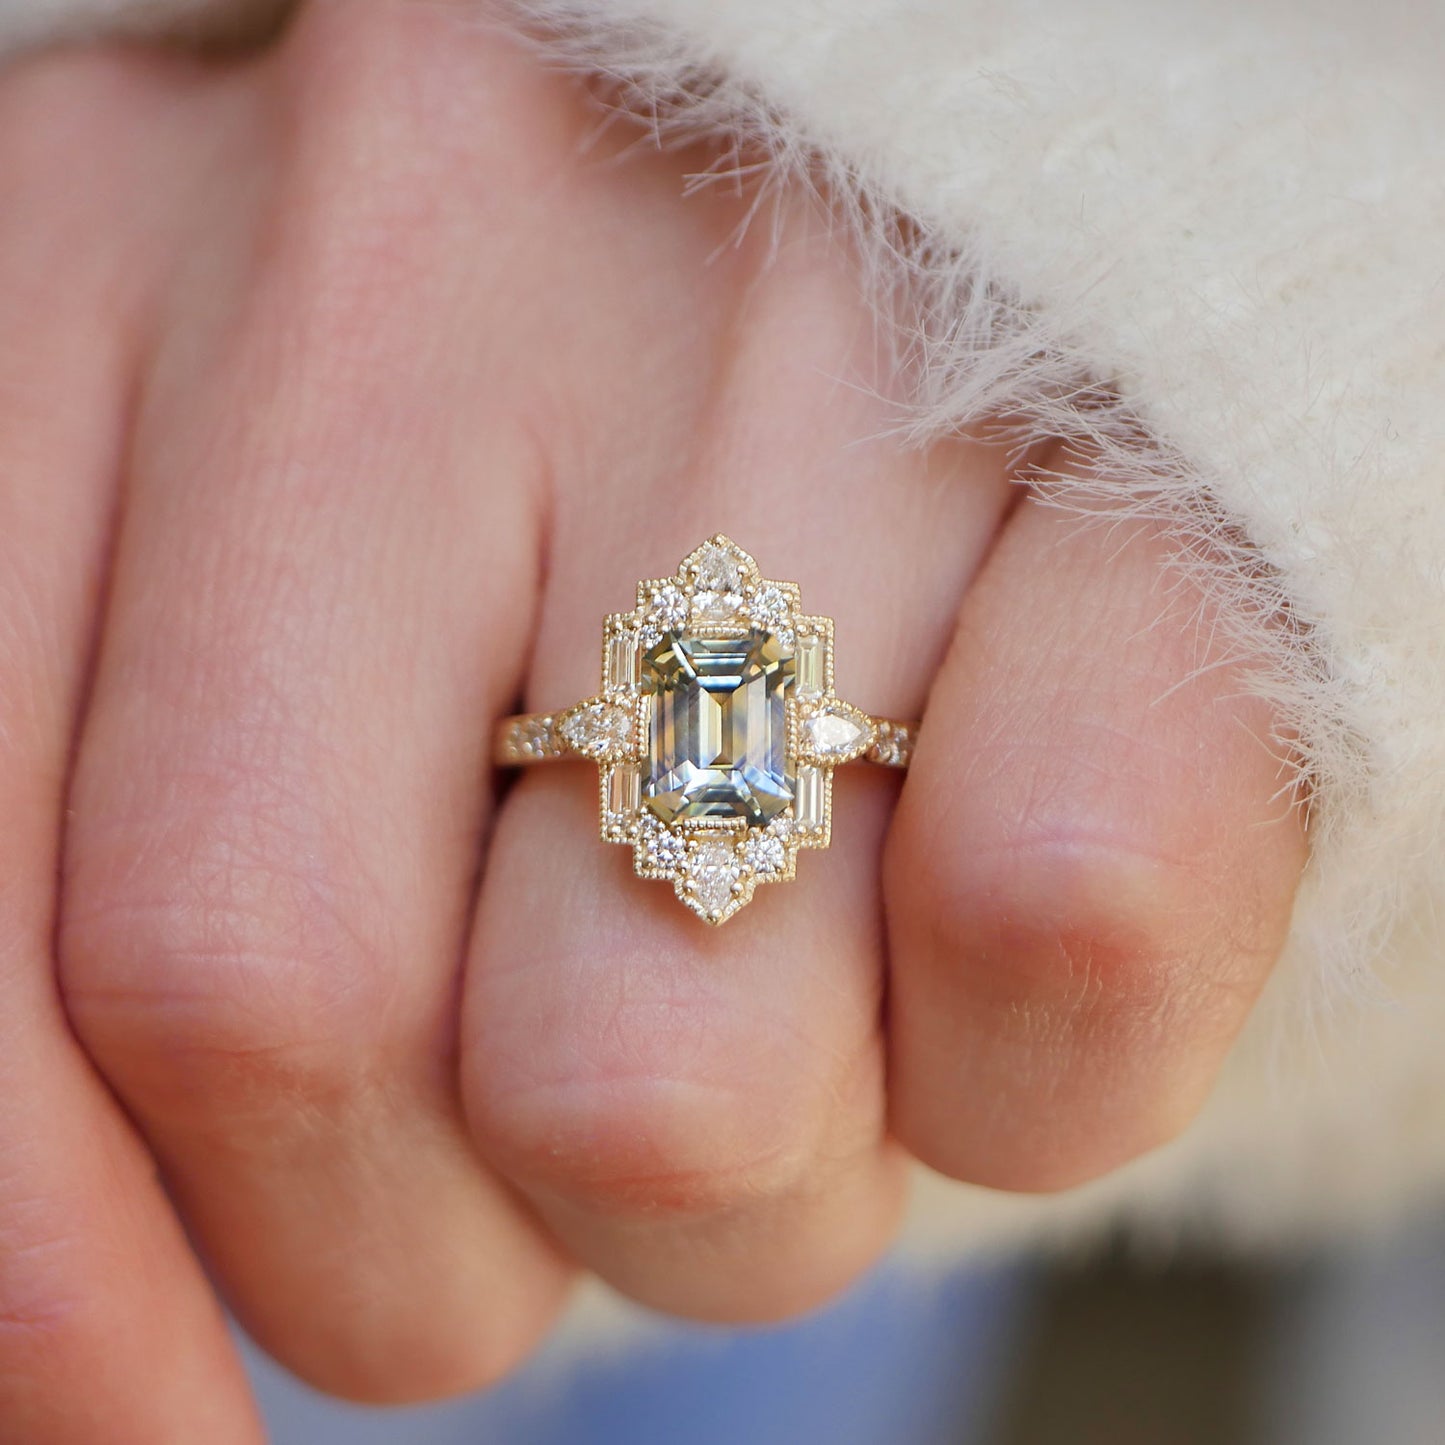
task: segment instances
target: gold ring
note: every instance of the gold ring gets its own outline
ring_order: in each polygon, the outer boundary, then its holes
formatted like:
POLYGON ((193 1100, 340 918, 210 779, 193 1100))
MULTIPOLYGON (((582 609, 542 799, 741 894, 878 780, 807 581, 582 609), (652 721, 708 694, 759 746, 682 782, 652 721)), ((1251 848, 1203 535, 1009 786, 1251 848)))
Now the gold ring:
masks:
POLYGON ((793 880, 799 850, 827 848, 831 838, 833 769, 856 760, 904 769, 910 761, 919 725, 873 716, 837 698, 833 688, 833 620, 802 612, 798 585, 764 579, 752 557, 720 533, 689 554, 673 577, 639 582, 635 610, 609 616, 604 624, 601 690, 561 712, 515 715, 498 724, 494 761, 506 768, 582 757, 599 765, 602 839, 631 846, 638 877, 672 882, 678 898, 708 923, 719 925, 750 901, 758 884, 793 880))

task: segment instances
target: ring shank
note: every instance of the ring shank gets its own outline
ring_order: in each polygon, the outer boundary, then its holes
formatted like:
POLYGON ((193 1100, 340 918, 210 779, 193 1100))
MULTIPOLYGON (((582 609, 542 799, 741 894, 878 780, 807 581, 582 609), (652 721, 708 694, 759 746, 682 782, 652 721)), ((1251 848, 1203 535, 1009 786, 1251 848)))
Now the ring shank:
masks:
MULTIPOLYGON (((526 713, 504 718, 496 727, 492 757, 496 766, 504 768, 535 765, 541 763, 582 759, 586 756, 574 750, 562 735, 560 721, 564 714, 564 710, 553 713, 526 713)), ((910 763, 920 724, 865 715, 872 728, 872 740, 868 748, 856 761, 897 769, 906 769, 910 763)))

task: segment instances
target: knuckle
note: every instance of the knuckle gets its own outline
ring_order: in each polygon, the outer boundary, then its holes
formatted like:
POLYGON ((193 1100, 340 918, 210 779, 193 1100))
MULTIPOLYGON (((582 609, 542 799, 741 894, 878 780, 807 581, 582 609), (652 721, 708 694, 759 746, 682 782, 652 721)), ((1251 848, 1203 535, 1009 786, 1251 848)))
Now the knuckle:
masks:
POLYGON ((88 164, 98 177, 115 153, 115 142, 126 137, 193 73, 191 64, 179 58, 124 45, 59 48, 38 53, 6 68, 0 79, 0 137, 5 138, 0 160, 19 174, 43 171, 63 163, 63 173, 73 181, 76 163, 88 164))
MULTIPOLYGON (((45 314, 135 324, 134 310, 155 281, 160 250, 156 243, 170 219, 207 128, 188 123, 205 103, 195 62, 124 47, 56 50, 23 60, 0 75, 0 193, 7 199, 0 211, 0 247, 4 252, 6 309, 45 304, 45 314), (59 291, 45 281, 63 263, 68 285, 59 291)), ((33 323, 22 327, 27 358, 35 345, 59 347, 70 334, 68 328, 33 323)))
POLYGON ((964 971, 962 1002, 994 1063, 1010 1080, 1006 1098, 978 1114, 971 1129, 959 1132, 936 1088, 905 1087, 898 1109, 899 1135, 925 1162, 951 1176, 1000 1189, 1050 1194, 1078 1186, 1168 1142, 1184 1130, 1206 1097, 1216 1067, 1263 977, 1255 964, 1243 968, 1230 925, 1218 916, 1218 893, 1206 876, 1175 861, 1096 839, 1047 835, 1025 839, 989 853, 936 861, 925 867, 924 947, 940 969, 964 971))
MULTIPOLYGON (((319 323, 330 321, 360 346, 394 308, 394 297, 404 287, 423 300, 455 270, 444 264, 461 245, 477 267, 490 266, 494 239, 502 241, 509 266, 517 243, 544 248, 557 218, 545 219, 537 208, 571 204, 564 193, 543 203, 539 176, 578 168, 583 162, 568 125, 559 121, 538 125, 535 117, 567 115, 579 103, 566 86, 539 68, 496 26, 478 27, 463 9, 382 0, 359 7, 354 0, 326 0, 303 8, 276 58, 278 182, 270 221, 281 256, 306 282, 297 292, 313 297, 319 323)), ((457 305, 456 287, 448 285, 444 302, 457 305)))
POLYGON ((799 1171, 787 1143, 760 1138, 742 1102, 731 1092, 688 1082, 656 1080, 606 1085, 580 1080, 539 1086, 492 1098, 472 1116, 489 1155, 523 1184, 569 1198, 598 1213, 620 1216, 703 1217, 726 1212, 752 1199, 772 1197, 786 1190, 799 1171))
POLYGON ((653 1007, 621 1009, 583 1045, 566 1029, 526 1054, 513 1043, 468 1050, 466 1088, 469 1118, 487 1156, 518 1182, 604 1215, 702 1217, 726 1212, 752 1200, 779 1197, 795 1187, 816 1147, 812 1112, 784 1082, 736 1054, 731 1061, 701 1037, 698 1019, 668 1020, 653 1007))
POLYGON ((506 161, 519 180, 527 175, 524 161, 548 143, 549 126, 537 122, 540 100, 550 99, 554 110, 577 104, 569 88, 536 64, 525 43, 510 36, 504 25, 478 26, 466 7, 417 5, 406 0, 316 0, 301 9, 278 52, 279 81, 302 123, 317 125, 349 149, 359 165, 377 158, 376 141, 391 140, 390 153, 416 168, 416 173, 443 177, 451 171, 453 187, 467 184, 456 162, 474 162, 481 156, 506 161))
POLYGON ((955 854, 926 865, 925 895, 934 901, 927 918, 936 943, 946 956, 988 960, 970 983, 992 995, 1002 1012, 1081 1030, 1153 1031, 1183 1013, 1205 1016, 1213 1009, 1233 1010, 1245 981, 1236 958, 1254 951, 1235 920, 1223 915, 1218 880, 1186 864, 1109 841, 1064 835, 1022 838, 990 853, 955 854))
POLYGON ((239 820, 233 831, 215 817, 183 847, 113 838, 110 857, 101 856, 93 841, 66 891, 59 933, 60 978, 67 1011, 92 1056, 124 1092, 143 1095, 149 1108, 204 1109, 221 1097, 231 1108, 262 1107, 278 1090, 313 1097, 355 1078, 372 1057, 393 1008, 390 987, 372 944, 350 923, 335 880, 244 848, 239 820))

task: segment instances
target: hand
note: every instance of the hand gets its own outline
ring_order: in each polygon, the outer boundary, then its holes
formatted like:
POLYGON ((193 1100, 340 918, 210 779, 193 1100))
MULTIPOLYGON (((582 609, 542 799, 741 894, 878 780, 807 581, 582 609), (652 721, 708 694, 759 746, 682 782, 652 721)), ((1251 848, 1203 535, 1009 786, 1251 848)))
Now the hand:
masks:
POLYGON ((979 436, 912 451, 887 436, 898 416, 852 257, 802 195, 740 234, 749 203, 722 184, 682 197, 695 156, 664 156, 599 123, 581 94, 463 6, 316 0, 283 44, 261 59, 216 67, 121 53, 32 61, 0 84, 0 627, 6 1046, 0 1136, 0 1421, 31 1443, 256 1439, 219 1313, 182 1237, 183 1220, 228 1300, 268 1350, 322 1388, 367 1399, 425 1398, 493 1380, 543 1335, 579 1265, 659 1309, 729 1321, 777 1316, 822 1300, 878 1255, 897 1223, 909 1153, 960 1179, 1017 1190, 1059 1189, 1111 1168, 1177 1133, 1200 1103, 1282 940, 1305 845, 1268 715, 1212 641, 1210 605, 1163 571, 1165 540, 1127 519, 1087 524, 1026 492, 1004 446, 979 436), (599 618, 714 530, 726 530, 839 624, 841 692, 879 714, 926 717, 910 778, 840 775, 835 846, 714 933, 595 839, 595 794, 582 769, 539 770, 499 797, 487 763, 491 719, 593 690, 599 618))

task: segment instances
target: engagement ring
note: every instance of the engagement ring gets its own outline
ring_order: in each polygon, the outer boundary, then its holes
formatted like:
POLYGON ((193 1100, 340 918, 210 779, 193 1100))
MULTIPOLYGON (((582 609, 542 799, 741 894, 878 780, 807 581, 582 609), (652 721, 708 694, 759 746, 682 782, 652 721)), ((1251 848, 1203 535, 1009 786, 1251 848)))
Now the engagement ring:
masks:
POLYGON ((827 848, 831 833, 833 769, 854 760, 906 768, 918 725, 874 717, 839 699, 833 691, 833 620, 802 612, 798 585, 762 578, 752 557, 719 534, 688 555, 674 577, 640 582, 634 611, 608 616, 604 628, 601 690, 563 711, 509 717, 499 725, 494 757, 504 767, 583 757, 600 766, 601 837, 632 847, 638 877, 672 882, 678 898, 709 924, 721 924, 750 901, 758 884, 793 880, 799 850, 827 848))

